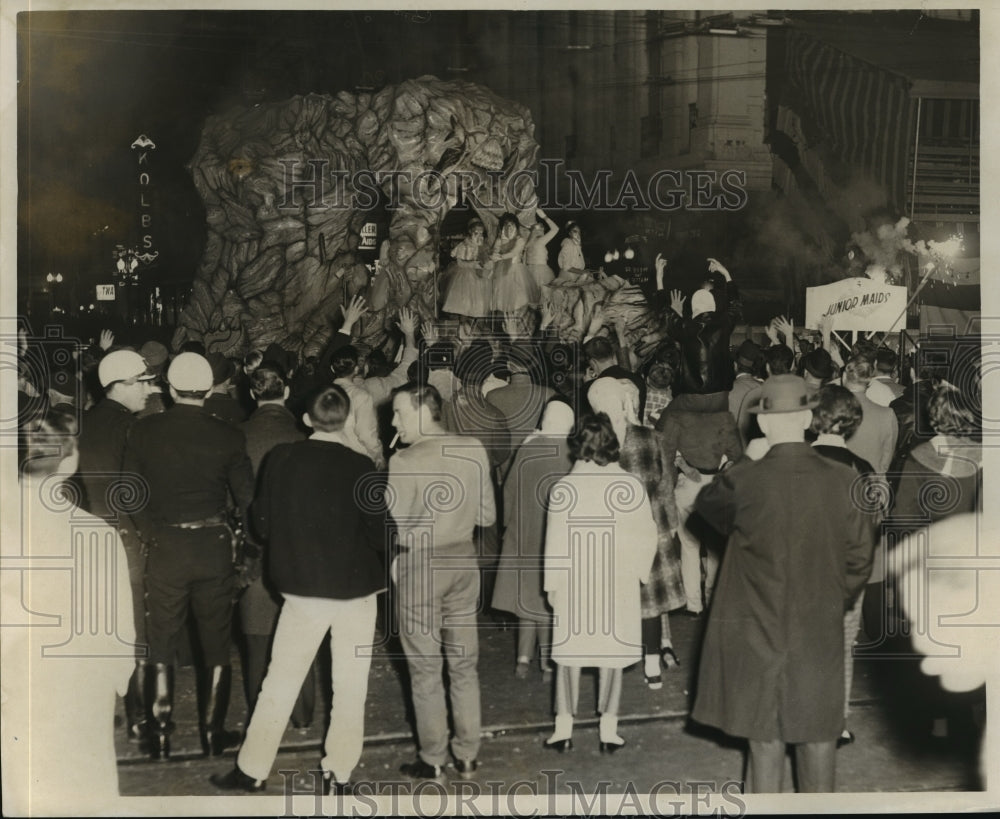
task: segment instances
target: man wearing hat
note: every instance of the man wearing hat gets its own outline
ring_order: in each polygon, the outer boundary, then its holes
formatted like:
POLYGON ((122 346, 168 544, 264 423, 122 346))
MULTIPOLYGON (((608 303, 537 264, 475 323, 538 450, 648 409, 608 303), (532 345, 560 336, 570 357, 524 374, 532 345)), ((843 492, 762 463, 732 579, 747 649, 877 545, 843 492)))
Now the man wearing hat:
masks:
POLYGON ((242 515, 253 498, 254 480, 243 431, 208 414, 202 406, 214 383, 209 361, 195 352, 179 353, 168 368, 167 379, 174 405, 165 412, 138 420, 129 431, 123 468, 145 479, 149 500, 131 516, 148 550, 146 581, 150 662, 149 684, 156 689, 151 711, 150 728, 153 758, 168 758, 173 700, 173 667, 178 636, 185 625, 189 604, 198 630, 206 689, 200 719, 203 751, 218 756, 232 739, 223 729, 231 685, 231 627, 235 581, 233 535, 226 518, 229 494, 242 515))
POLYGON ((759 461, 744 460, 721 474, 697 496, 696 509, 729 538, 704 639, 693 719, 749 741, 746 793, 781 792, 786 742, 795 745, 799 791, 832 792, 835 788, 835 747, 844 725, 844 613, 865 584, 872 565, 873 542, 870 521, 852 500, 853 469, 824 457, 803 441, 816 402, 802 378, 791 374, 769 377, 754 410, 771 448, 759 461))
POLYGON ((764 354, 760 347, 750 339, 745 339, 736 352, 734 360, 736 374, 728 397, 729 409, 737 424, 742 444, 744 448, 750 438, 753 416, 748 410, 759 398, 764 368, 764 354))
POLYGON ((153 377, 144 358, 132 350, 122 349, 105 354, 98 366, 98 378, 106 396, 82 416, 79 441, 79 472, 83 489, 84 509, 119 528, 128 564, 137 647, 137 668, 131 679, 125 701, 129 740, 136 741, 144 738, 146 719, 143 692, 143 684, 148 647, 146 643, 144 592, 143 584, 145 561, 137 535, 125 508, 119 502, 141 492, 137 478, 122 474, 123 459, 128 433, 151 393, 153 377))

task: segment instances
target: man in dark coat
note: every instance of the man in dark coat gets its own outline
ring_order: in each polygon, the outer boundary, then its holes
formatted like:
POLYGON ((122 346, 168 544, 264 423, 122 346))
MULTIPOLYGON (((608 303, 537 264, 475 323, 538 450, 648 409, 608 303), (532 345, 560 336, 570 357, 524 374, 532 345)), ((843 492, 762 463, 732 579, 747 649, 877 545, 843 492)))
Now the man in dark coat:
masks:
POLYGON ((844 726, 844 614, 870 574, 873 546, 871 522, 852 500, 853 469, 823 457, 804 442, 804 430, 811 424, 813 402, 801 377, 783 374, 766 380, 756 412, 771 449, 760 461, 743 461, 720 475, 698 495, 695 508, 729 538, 706 631, 692 718, 749 740, 746 792, 780 792, 786 743, 795 743, 800 791, 833 792, 836 741, 844 726))
MULTIPOLYGON (((246 543, 247 587, 240 598, 239 607, 246 648, 246 665, 244 669, 244 685, 250 713, 254 710, 267 665, 280 607, 280 599, 263 577, 263 549, 251 527, 246 543)), ((246 436, 247 448, 255 476, 259 476, 265 456, 277 445, 305 439, 295 418, 285 405, 290 392, 280 365, 264 361, 249 376, 250 393, 258 406, 241 428, 246 436)), ((311 665, 292 713, 292 722, 297 727, 304 727, 311 723, 315 705, 315 674, 311 665)))

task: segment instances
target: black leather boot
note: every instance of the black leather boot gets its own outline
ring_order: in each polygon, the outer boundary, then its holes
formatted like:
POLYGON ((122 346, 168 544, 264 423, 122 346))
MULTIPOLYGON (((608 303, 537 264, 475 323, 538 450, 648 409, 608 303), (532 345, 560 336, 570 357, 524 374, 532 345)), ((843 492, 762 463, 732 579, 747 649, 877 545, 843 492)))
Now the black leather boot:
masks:
POLYGON ((146 702, 149 708, 147 723, 150 755, 155 760, 168 760, 170 755, 170 735, 175 727, 172 718, 174 694, 174 666, 161 663, 145 664, 146 702))
POLYGON ((147 716, 146 685, 147 665, 146 661, 137 661, 124 700, 127 722, 127 733, 129 741, 143 743, 147 742, 147 716))
POLYGON ((206 671, 206 686, 201 724, 201 737, 203 753, 207 756, 219 756, 228 748, 235 747, 241 740, 241 735, 237 732, 226 731, 224 727, 230 696, 232 677, 232 666, 213 666, 206 671))

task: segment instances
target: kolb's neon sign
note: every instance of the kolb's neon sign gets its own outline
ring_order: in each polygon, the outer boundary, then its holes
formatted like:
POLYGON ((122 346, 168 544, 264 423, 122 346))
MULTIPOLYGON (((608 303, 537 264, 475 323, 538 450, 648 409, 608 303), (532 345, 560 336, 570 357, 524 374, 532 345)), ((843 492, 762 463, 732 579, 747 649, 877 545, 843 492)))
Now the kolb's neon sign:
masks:
POLYGON ((152 232, 153 216, 151 211, 150 192, 151 181, 150 152, 156 149, 155 143, 145 134, 141 134, 131 145, 132 150, 139 149, 138 161, 139 211, 142 236, 142 253, 135 254, 138 260, 148 264, 155 260, 159 256, 158 251, 154 250, 154 245, 152 232))

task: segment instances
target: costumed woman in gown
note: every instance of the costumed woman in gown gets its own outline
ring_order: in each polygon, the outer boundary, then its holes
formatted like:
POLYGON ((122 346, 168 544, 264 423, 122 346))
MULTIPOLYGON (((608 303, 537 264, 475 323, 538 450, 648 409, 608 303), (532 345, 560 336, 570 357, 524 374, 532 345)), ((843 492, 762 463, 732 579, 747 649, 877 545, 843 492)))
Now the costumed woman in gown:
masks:
POLYGON ((469 318, 481 318, 489 315, 492 292, 490 277, 492 273, 492 264, 488 261, 484 242, 485 230, 483 223, 478 219, 472 219, 469 223, 466 237, 452 249, 453 262, 447 290, 442 308, 445 312, 469 318))
POLYGON ((517 219, 513 214, 505 213, 500 219, 491 257, 494 264, 493 271, 493 287, 492 308, 503 313, 519 311, 528 306, 539 302, 540 293, 538 286, 530 274, 524 262, 524 250, 526 242, 517 219))
POLYGON ((537 220, 533 225, 525 247, 525 262, 529 272, 539 288, 539 294, 554 279, 555 275, 548 263, 548 245, 558 232, 559 227, 539 208, 536 212, 537 220))
POLYGON ((586 268, 582 245, 582 233, 578 223, 571 222, 566 225, 567 235, 562 241, 558 258, 559 274, 546 286, 548 303, 553 316, 553 328, 559 332, 560 336, 582 341, 592 318, 596 306, 605 295, 605 289, 586 268))

